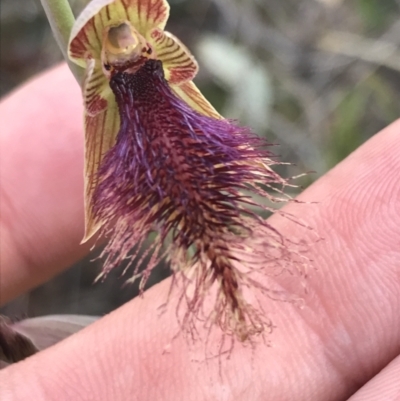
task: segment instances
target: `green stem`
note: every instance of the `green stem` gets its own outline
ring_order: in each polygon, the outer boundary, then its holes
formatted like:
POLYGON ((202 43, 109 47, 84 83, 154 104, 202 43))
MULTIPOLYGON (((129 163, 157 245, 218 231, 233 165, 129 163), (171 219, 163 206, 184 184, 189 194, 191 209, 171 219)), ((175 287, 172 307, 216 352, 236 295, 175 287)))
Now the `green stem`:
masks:
POLYGON ((50 24, 53 34, 62 52, 62 53, 78 83, 81 84, 83 79, 84 71, 85 70, 70 61, 68 55, 68 44, 70 35, 75 19, 68 0, 40 0, 50 24))

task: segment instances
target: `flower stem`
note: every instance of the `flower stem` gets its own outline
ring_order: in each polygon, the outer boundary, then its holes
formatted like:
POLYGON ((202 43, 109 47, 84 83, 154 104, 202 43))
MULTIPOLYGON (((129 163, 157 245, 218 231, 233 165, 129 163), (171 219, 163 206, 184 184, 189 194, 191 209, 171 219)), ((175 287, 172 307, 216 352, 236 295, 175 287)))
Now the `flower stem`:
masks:
POLYGON ((81 84, 84 72, 83 69, 70 61, 68 55, 68 48, 69 38, 75 19, 68 0, 40 0, 50 24, 53 34, 62 53, 78 83, 81 84))

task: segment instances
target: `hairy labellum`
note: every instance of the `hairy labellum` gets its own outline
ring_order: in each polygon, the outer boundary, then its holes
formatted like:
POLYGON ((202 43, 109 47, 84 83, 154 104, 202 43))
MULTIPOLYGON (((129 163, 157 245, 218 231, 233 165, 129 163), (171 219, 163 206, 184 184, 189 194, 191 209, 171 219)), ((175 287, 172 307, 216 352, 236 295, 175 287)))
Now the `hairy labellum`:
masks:
POLYGON ((287 182, 269 168, 275 164, 264 140, 253 134, 250 130, 222 117, 204 97, 193 82, 198 70, 197 62, 180 40, 164 29, 169 15, 169 6, 167 0, 91 0, 78 18, 71 33, 68 51, 71 61, 86 69, 83 91, 85 110, 85 241, 99 231, 111 239, 104 250, 105 262, 102 277, 125 260, 133 270, 132 280, 141 277, 141 291, 153 268, 162 261, 169 263, 174 273, 173 284, 180 278, 184 288, 178 307, 186 305, 183 316, 177 313, 184 326, 192 328, 193 319, 217 324, 226 332, 242 341, 269 328, 270 324, 254 301, 245 301, 245 288, 258 289, 272 297, 280 297, 264 279, 292 268, 299 251, 289 248, 285 239, 255 212, 273 210, 264 202, 281 200, 282 188, 287 182), (215 302, 205 303, 208 294, 215 297, 215 302), (255 199, 263 198, 259 205, 255 199))
MULTIPOLYGON (((106 154, 98 172, 98 184, 93 196, 94 214, 99 221, 105 222, 112 234, 111 241, 104 252, 108 255, 104 269, 105 273, 129 256, 137 272, 146 263, 144 279, 150 271, 164 257, 170 260, 174 270, 186 270, 192 268, 197 269, 195 294, 192 298, 192 309, 196 307, 200 293, 217 281, 222 294, 221 306, 230 308, 229 314, 233 322, 219 322, 224 325, 242 325, 248 330, 241 291, 239 287, 241 273, 235 268, 235 261, 243 248, 243 240, 251 234, 255 219, 261 225, 264 221, 247 207, 255 204, 243 191, 264 192, 259 185, 273 183, 282 183, 282 179, 264 165, 271 162, 264 148, 265 142, 251 133, 247 128, 240 127, 232 121, 207 117, 193 110, 173 93, 164 77, 161 61, 149 60, 136 73, 116 72, 109 83, 118 103, 121 123, 115 146, 106 154), (152 231, 158 234, 151 248, 143 255, 142 243, 152 231)), ((244 336, 250 333, 240 333, 244 336)))

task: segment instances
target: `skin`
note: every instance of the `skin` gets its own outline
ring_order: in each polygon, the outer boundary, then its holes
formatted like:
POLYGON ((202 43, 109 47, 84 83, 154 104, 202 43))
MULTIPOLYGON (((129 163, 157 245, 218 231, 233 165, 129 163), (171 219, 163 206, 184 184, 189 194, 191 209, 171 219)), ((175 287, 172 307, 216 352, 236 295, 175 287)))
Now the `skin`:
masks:
MULTIPOLYGON (((270 348, 259 342, 254 349, 236 343, 229 359, 221 357, 204 360, 203 341, 190 345, 182 336, 172 340, 178 329, 174 305, 174 294, 165 313, 161 314, 158 307, 166 300, 170 282, 166 280, 146 292, 144 297, 135 299, 77 334, 42 352, 0 372, 0 393, 2 401, 45 400, 122 400, 183 400, 190 401, 211 400, 334 401, 347 400, 400 400, 400 183, 400 120, 375 136, 303 193, 300 199, 317 204, 290 204, 285 209, 299 217, 325 239, 311 245, 310 256, 316 269, 310 269, 304 308, 263 298, 263 306, 276 327, 269 337, 270 348)), ((83 195, 82 164, 83 156, 82 109, 79 89, 66 67, 60 66, 35 79, 4 100, 0 106, 1 136, 1 268, 0 295, 3 303, 54 276, 86 253, 89 247, 78 245, 83 233, 83 195)), ((310 235, 280 216, 274 216, 272 224, 288 237, 310 235)), ((297 288, 292 278, 277 277, 278 284, 288 289, 297 288)), ((208 347, 218 349, 218 338, 211 334, 208 347)))

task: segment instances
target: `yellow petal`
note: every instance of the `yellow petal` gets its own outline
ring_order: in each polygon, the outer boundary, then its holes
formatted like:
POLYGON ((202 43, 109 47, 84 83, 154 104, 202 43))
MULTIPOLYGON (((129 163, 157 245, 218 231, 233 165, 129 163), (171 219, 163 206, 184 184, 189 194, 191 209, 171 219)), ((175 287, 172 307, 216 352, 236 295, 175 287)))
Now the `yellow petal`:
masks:
POLYGON ((210 117, 219 118, 223 118, 207 100, 202 94, 193 82, 189 81, 184 83, 180 85, 171 85, 171 89, 183 100, 191 107, 195 110, 202 114, 210 117))
POLYGON ((137 30, 141 34, 144 36, 154 28, 164 29, 169 16, 169 12, 170 8, 168 2, 165 0, 120 0, 115 2, 124 4, 129 16, 128 20, 137 30))
POLYGON ((83 94, 85 109, 85 225, 85 236, 83 242, 88 240, 98 230, 99 225, 94 218, 91 207, 91 200, 93 191, 97 184, 97 170, 106 152, 114 145, 116 136, 120 125, 118 109, 114 96, 109 86, 109 82, 103 73, 100 60, 88 59, 86 73, 83 85, 83 94))
POLYGON ((120 120, 118 111, 118 107, 114 99, 110 98, 107 103, 107 107, 102 111, 93 116, 86 114, 85 117, 85 225, 85 236, 82 242, 86 241, 92 237, 100 227, 101 224, 96 220, 92 210, 92 200, 93 192, 96 187, 98 182, 97 173, 100 164, 105 154, 115 143, 116 138, 120 125, 120 120))
POLYGON ((198 65, 195 59, 187 48, 180 40, 170 33, 156 28, 151 31, 147 38, 156 51, 157 57, 163 64, 166 79, 168 80, 170 84, 180 84, 193 79, 198 71, 198 65))
POLYGON ((80 15, 75 23, 71 33, 69 49, 69 55, 72 61, 85 68, 87 60, 91 58, 100 59, 104 32, 109 26, 116 26, 124 22, 129 21, 140 34, 144 36, 154 28, 164 29, 167 20, 169 15, 169 6, 166 0, 93 0, 87 6, 80 15))

